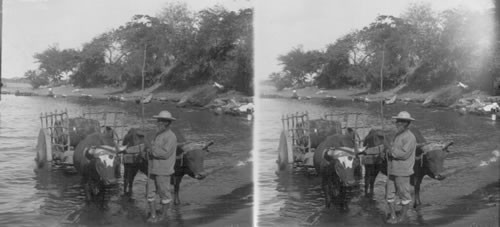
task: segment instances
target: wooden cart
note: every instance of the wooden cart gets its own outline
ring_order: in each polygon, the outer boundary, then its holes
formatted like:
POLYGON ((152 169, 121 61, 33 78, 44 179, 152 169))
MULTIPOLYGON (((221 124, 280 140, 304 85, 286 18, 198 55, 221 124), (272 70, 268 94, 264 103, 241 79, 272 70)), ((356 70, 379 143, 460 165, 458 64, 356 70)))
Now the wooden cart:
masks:
POLYGON ((327 128, 336 127, 335 131, 345 134, 348 128, 353 129, 356 135, 356 144, 357 146, 361 145, 362 140, 369 131, 371 127, 367 127, 363 122, 367 115, 360 113, 324 113, 319 119, 311 120, 308 112, 295 113, 283 115, 281 119, 283 129, 280 136, 280 140, 278 150, 278 158, 277 162, 280 169, 283 169, 290 165, 297 167, 313 167, 313 159, 314 150, 311 146, 311 134, 315 129, 311 127, 311 123, 316 120, 321 120, 323 125, 325 123, 327 128))
MULTIPOLYGON (((36 149, 36 156, 35 160, 40 168, 46 163, 50 163, 58 165, 73 165, 73 155, 75 147, 70 134, 78 132, 81 128, 74 126, 70 126, 70 118, 67 110, 61 111, 56 110, 53 112, 40 113, 40 118, 41 126, 38 137, 36 149)), ((95 111, 89 108, 83 111, 81 116, 77 117, 92 120, 96 123, 90 126, 94 132, 101 131, 101 127, 111 127, 115 133, 115 142, 119 144, 122 140, 126 132, 126 126, 122 123, 126 112, 116 111, 95 111)))

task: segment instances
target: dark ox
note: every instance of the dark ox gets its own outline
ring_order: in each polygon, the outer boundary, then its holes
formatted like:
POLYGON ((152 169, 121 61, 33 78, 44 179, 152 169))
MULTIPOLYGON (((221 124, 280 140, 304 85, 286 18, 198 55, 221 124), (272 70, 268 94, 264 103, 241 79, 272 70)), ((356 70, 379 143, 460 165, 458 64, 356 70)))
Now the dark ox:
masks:
POLYGON ((81 141, 88 135, 97 132, 99 132, 100 128, 100 124, 97 120, 78 117, 76 118, 71 118, 62 120, 64 121, 59 120, 54 123, 54 139, 56 144, 67 145, 68 141, 67 140, 67 136, 64 135, 69 133, 70 142, 70 146, 76 147, 79 143, 81 141), (65 131, 67 126, 69 128, 69 132, 65 131))
POLYGON ((107 127, 103 133, 97 132, 87 136, 76 146, 73 157, 74 166, 78 173, 82 175, 82 183, 84 187, 86 199, 88 201, 100 199, 96 202, 101 202, 101 205, 104 207, 105 188, 117 184, 117 179, 120 175, 120 160, 117 156, 118 151, 113 138, 113 131, 107 127))
POLYGON ((359 158, 355 156, 355 152, 354 133, 351 131, 345 135, 337 134, 329 136, 321 143, 315 151, 313 160, 316 171, 322 179, 322 186, 325 196, 325 204, 328 209, 332 203, 334 199, 338 201, 341 208, 343 209, 347 209, 348 198, 347 197, 347 191, 354 186, 357 186, 359 181, 361 178, 361 167, 359 158))
MULTIPOLYGON (((309 133, 311 144, 311 148, 314 149, 318 147, 326 138, 327 136, 337 134, 341 134, 341 127, 340 122, 322 119, 309 120, 309 133)), ((302 146, 307 147, 309 143, 306 135, 306 131, 303 124, 299 123, 297 126, 296 134, 297 136, 299 145, 302 146)))
MULTIPOLYGON (((204 171, 204 159, 209 147, 214 142, 180 142, 178 145, 176 151, 176 160, 174 168, 175 171, 171 178, 171 183, 174 187, 174 204, 180 204, 179 193, 179 187, 184 175, 200 180, 205 178, 206 174, 204 171)), ((147 175, 148 168, 148 164, 144 150, 141 150, 135 157, 132 163, 124 163, 124 193, 130 195, 132 194, 133 182, 138 171, 140 171, 147 175)), ((155 135, 155 130, 149 130, 143 131, 136 129, 130 129, 123 139, 123 144, 130 147, 142 144, 149 144, 155 135)), ((176 136, 180 137, 181 133, 176 133, 176 136)), ((184 139, 181 137, 180 141, 184 139)))
MULTIPOLYGON (((415 156, 414 173, 411 177, 410 180, 411 185, 414 186, 415 196, 414 208, 421 204, 420 197, 420 186, 423 179, 426 175, 434 179, 439 180, 445 179, 445 176, 441 175, 444 170, 444 160, 449 152, 448 147, 453 144, 453 141, 443 146, 440 146, 434 143, 427 143, 425 139, 417 128, 410 128, 410 130, 415 136, 417 140, 417 147, 415 156)), ((385 175, 387 175, 387 162, 385 158, 386 149, 382 147, 383 153, 378 156, 370 155, 364 156, 371 161, 365 164, 365 195, 368 196, 373 195, 374 185, 375 179, 379 172, 381 172, 385 175)), ((395 133, 392 131, 383 131, 378 129, 374 129, 369 132, 364 141, 364 145, 368 148, 377 146, 387 144, 394 138, 395 133)))

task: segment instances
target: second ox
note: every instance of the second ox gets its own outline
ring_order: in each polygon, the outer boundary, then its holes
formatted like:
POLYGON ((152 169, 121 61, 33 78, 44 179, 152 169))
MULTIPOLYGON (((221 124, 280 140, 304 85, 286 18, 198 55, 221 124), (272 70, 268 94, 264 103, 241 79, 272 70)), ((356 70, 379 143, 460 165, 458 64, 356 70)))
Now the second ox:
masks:
MULTIPOLYGON (((450 142, 445 145, 439 145, 435 143, 428 143, 417 128, 410 128, 410 130, 416 137, 418 146, 416 150, 415 163, 413 169, 414 173, 410 178, 410 183, 414 186, 415 194, 415 200, 414 207, 421 205, 420 194, 420 186, 423 179, 426 175, 437 180, 442 180, 446 178, 442 174, 444 170, 444 160, 449 152, 448 147, 454 143, 450 142)), ((381 151, 379 155, 368 155, 364 157, 370 161, 365 164, 365 196, 373 195, 374 185, 375 179, 379 172, 381 172, 385 175, 387 175, 387 163, 385 159, 385 150, 391 140, 394 136, 394 132, 390 131, 383 131, 379 129, 374 129, 369 132, 364 141, 364 145, 368 148, 379 147, 381 151)))
MULTIPOLYGON (((175 171, 171 178, 171 183, 174 187, 174 204, 180 204, 179 193, 179 187, 184 175, 200 180, 205 178, 206 174, 204 170, 204 159, 209 147, 214 143, 210 141, 208 142, 182 142, 178 144, 176 151, 176 160, 174 168, 175 171)), ((131 195, 133 190, 133 181, 138 171, 140 171, 147 175, 148 169, 148 162, 143 148, 142 150, 139 146, 150 143, 155 135, 155 130, 143 130, 131 128, 125 136, 122 144, 130 147, 139 145, 138 153, 134 156, 134 160, 128 161, 124 163, 124 193, 131 195)), ((181 134, 177 133, 175 134, 179 136, 179 141, 183 141, 181 134)))

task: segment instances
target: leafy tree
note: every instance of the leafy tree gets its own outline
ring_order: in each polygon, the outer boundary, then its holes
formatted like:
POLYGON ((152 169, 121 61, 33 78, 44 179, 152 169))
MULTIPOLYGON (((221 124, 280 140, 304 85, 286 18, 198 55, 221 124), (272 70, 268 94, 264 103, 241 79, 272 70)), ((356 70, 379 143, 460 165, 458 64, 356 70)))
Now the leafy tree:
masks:
POLYGON ((322 57, 322 53, 318 51, 303 51, 301 46, 293 48, 293 49, 285 55, 278 56, 278 59, 283 67, 283 72, 288 76, 290 76, 294 86, 301 87, 306 86, 308 78, 313 78, 317 74, 320 69, 321 64, 323 60, 322 57))
MULTIPOLYGON (((353 75, 351 68, 355 68, 351 64, 351 60, 355 60, 352 62, 354 63, 356 58, 354 50, 355 46, 354 36, 352 34, 342 37, 344 38, 339 39, 333 44, 328 45, 325 54, 323 55, 324 63, 316 80, 317 86, 324 88, 337 88, 342 87, 346 85, 354 85, 358 83, 353 75)), ((358 80, 361 78, 357 78, 358 80)))
POLYGON ((44 51, 40 53, 35 53, 34 57, 39 64, 39 69, 44 71, 47 75, 50 80, 56 82, 60 81, 63 75, 73 69, 77 63, 77 51, 72 49, 59 50, 58 45, 53 45, 44 51))
POLYGON ((25 78, 29 81, 32 87, 36 89, 40 87, 41 86, 48 85, 49 83, 49 76, 47 73, 39 71, 31 70, 27 70, 29 71, 25 72, 24 77, 25 78))
POLYGON ((280 91, 287 87, 292 87, 293 85, 292 77, 291 77, 287 75, 283 72, 273 72, 275 73, 271 73, 270 78, 277 90, 280 91))

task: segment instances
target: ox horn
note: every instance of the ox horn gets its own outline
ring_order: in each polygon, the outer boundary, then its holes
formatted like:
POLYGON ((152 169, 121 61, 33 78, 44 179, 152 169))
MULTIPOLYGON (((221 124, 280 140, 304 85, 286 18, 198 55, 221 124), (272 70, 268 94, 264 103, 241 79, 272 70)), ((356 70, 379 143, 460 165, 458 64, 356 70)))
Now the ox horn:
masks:
POLYGON ((202 150, 206 150, 208 153, 208 150, 209 152, 208 147, 214 144, 214 142, 213 141, 209 141, 205 146, 205 147, 202 148, 202 150))
POLYGON ((333 159, 331 152, 332 151, 336 150, 334 149, 336 148, 328 148, 324 151, 323 158, 328 161, 334 160, 333 159))
POLYGON ((449 147, 454 144, 454 141, 452 141, 448 143, 443 147, 443 150, 449 152, 448 147, 449 147))

